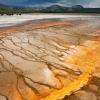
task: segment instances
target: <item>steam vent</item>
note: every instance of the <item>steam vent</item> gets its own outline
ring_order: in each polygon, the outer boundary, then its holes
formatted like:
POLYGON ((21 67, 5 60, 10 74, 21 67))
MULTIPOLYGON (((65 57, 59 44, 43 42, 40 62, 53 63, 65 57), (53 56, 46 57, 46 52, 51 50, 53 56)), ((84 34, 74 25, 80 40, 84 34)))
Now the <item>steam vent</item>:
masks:
MULTIPOLYGON (((100 98, 100 21, 97 17, 97 19, 90 19, 90 21, 87 17, 87 19, 82 19, 68 20, 62 19, 64 20, 43 20, 30 22, 14 26, 10 26, 5 28, 0 28, 0 100, 75 100, 70 98, 75 98, 76 95, 81 91, 94 93, 93 94, 96 99, 83 99, 86 100, 99 100, 100 98), (85 90, 88 89, 89 87, 89 91, 85 90), (99 99, 96 98, 98 97, 99 99)), ((82 99, 77 99, 80 100, 84 100, 82 99)))

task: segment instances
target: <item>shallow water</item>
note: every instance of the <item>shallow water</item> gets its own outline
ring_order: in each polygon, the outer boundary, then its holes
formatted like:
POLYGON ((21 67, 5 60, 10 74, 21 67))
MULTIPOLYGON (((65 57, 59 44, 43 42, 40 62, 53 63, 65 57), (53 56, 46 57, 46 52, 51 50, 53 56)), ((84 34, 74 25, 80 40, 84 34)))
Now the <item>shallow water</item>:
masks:
POLYGON ((20 23, 27 21, 33 20, 46 19, 56 19, 54 18, 59 19, 68 19, 66 20, 71 19, 72 20, 81 19, 79 20, 89 19, 100 18, 100 15, 88 15, 84 14, 86 15, 76 14, 73 15, 69 14, 24 14, 22 15, 17 15, 9 16, 3 15, 5 16, 0 16, 0 27, 12 26, 17 24, 20 23))
MULTIPOLYGON (((93 70, 95 66, 96 65, 100 65, 100 52, 99 54, 100 48, 100 42, 92 40, 92 37, 99 35, 99 31, 97 32, 99 29, 100 25, 99 16, 83 15, 55 15, 49 14, 51 15, 32 15, 10 16, 12 17, 6 16, 1 18, 2 21, 1 26, 12 25, 20 23, 26 21, 31 20, 36 20, 39 22, 38 24, 33 21, 31 23, 31 25, 27 23, 25 25, 27 26, 21 25, 23 26, 19 25, 15 27, 12 27, 4 28, 0 35, 0 94, 3 94, 7 99, 12 100, 40 100, 40 98, 43 98, 43 100, 56 100, 60 98, 58 97, 63 97, 66 95, 68 95, 74 91, 80 89, 80 87, 84 86, 92 75, 93 70), (42 20, 41 24, 39 19, 47 19, 46 20, 42 20), (17 32, 14 30, 18 30, 17 32), (51 91, 54 90, 55 92, 51 91), (53 19, 55 20, 50 20, 53 19), (74 20, 76 21, 71 21, 74 20)), ((0 96, 2 99, 3 97, 0 96)))

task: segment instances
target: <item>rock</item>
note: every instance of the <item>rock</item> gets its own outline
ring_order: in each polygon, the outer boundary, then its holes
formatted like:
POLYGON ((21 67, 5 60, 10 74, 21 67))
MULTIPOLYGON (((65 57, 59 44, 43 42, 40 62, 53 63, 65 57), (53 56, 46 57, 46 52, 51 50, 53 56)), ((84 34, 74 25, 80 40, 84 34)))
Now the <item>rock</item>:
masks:
POLYGON ((7 100, 4 96, 0 96, 0 100, 7 100))
POLYGON ((87 92, 82 90, 80 91, 79 91, 74 94, 77 99, 75 100, 79 99, 77 100, 97 100, 96 95, 94 93, 90 92, 87 92))
POLYGON ((100 78, 100 73, 94 73, 93 76, 100 78))
POLYGON ((90 84, 89 87, 89 89, 95 92, 99 91, 98 90, 98 86, 94 85, 95 84, 90 84))
POLYGON ((73 95, 72 96, 68 96, 63 99, 64 100, 80 100, 73 95))
POLYGON ((100 100, 100 96, 97 96, 97 100, 100 100))

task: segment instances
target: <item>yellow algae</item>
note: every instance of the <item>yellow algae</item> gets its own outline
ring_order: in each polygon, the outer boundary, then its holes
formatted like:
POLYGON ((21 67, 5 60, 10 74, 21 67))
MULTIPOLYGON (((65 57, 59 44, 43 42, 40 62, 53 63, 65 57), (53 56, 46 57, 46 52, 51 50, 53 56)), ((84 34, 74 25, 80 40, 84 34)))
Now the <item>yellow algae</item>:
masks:
POLYGON ((65 96, 66 95, 70 95, 70 93, 75 91, 79 89, 86 84, 87 84, 88 81, 91 76, 92 75, 90 75, 93 69, 92 65, 91 67, 90 65, 89 68, 88 67, 87 72, 81 75, 80 76, 77 80, 75 80, 60 90, 54 90, 49 96, 44 99, 45 100, 56 100, 60 98, 65 96))
MULTIPOLYGON (((97 49, 97 46, 96 48, 94 47, 96 49, 92 50, 90 47, 89 51, 87 48, 87 52, 86 50, 83 55, 81 51, 79 54, 82 54, 82 56, 78 55, 75 55, 72 57, 71 58, 69 61, 75 64, 76 62, 80 67, 84 67, 87 69, 82 73, 84 74, 82 74, 76 79, 71 82, 67 85, 61 89, 59 90, 55 90, 48 96, 43 100, 56 100, 60 98, 62 98, 66 95, 69 95, 73 92, 80 89, 82 87, 87 84, 91 76, 92 78, 92 75, 91 75, 95 67, 95 65, 99 59, 100 57, 100 53, 98 53, 100 48, 97 49)), ((98 47, 100 46, 99 44, 98 47)))

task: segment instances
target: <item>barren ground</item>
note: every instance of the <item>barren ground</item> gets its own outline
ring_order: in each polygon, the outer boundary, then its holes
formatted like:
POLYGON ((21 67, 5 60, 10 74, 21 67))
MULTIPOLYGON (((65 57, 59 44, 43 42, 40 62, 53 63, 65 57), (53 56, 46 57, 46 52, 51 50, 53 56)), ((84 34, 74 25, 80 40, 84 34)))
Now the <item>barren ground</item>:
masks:
POLYGON ((57 100, 61 99, 66 100, 100 100, 100 23, 99 18, 90 18, 92 19, 76 20, 65 20, 67 19, 59 20, 42 20, 34 22, 33 21, 22 24, 15 26, 3 28, 0 29, 0 96, 0 100, 57 100))

